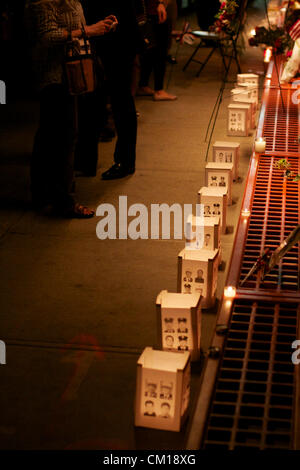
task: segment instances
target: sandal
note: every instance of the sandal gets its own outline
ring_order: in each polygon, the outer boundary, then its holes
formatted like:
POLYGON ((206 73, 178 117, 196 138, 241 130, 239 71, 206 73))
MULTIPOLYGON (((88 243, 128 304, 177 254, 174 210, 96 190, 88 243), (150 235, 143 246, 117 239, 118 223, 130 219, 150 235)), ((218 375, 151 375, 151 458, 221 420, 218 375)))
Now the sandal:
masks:
POLYGON ((95 213, 95 211, 89 208, 78 203, 75 203, 73 207, 64 211, 63 216, 67 218, 87 219, 90 218, 94 217, 95 213))

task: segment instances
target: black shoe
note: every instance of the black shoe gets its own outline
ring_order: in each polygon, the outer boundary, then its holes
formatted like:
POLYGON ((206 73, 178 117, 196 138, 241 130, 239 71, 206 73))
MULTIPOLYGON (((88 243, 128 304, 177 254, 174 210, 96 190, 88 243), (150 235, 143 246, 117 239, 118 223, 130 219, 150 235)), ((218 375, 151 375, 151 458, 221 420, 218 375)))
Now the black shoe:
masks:
POLYGON ((177 64, 177 61, 175 57, 171 55, 167 55, 167 62, 169 62, 171 64, 177 64))
POLYGON ((126 167, 119 163, 115 163, 112 167, 103 173, 102 174, 102 179, 105 180, 110 180, 122 178, 127 176, 130 175, 134 174, 136 168, 132 167, 126 167))

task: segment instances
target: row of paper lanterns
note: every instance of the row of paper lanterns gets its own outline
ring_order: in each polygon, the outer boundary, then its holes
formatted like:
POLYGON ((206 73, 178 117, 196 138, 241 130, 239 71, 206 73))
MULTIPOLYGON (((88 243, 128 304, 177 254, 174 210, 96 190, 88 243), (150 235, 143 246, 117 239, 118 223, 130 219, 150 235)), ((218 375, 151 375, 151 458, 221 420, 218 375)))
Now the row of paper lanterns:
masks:
MULTIPOLYGON (((186 230, 186 247, 178 254, 178 272, 177 293, 171 293, 165 290, 161 291, 156 299, 157 321, 160 350, 156 350, 146 346, 137 363, 135 407, 135 425, 139 426, 166 430, 179 431, 188 413, 190 390, 190 362, 200 360, 201 314, 201 309, 213 308, 216 298, 218 270, 222 260, 220 235, 226 233, 226 218, 227 206, 232 203, 232 183, 238 179, 238 175, 240 144, 236 142, 216 141, 213 146, 213 161, 207 163, 205 170, 205 185, 198 191, 198 203, 203 204, 204 212, 200 217, 192 215, 188 218, 186 230), (201 233, 200 239, 194 234, 201 233)), ((259 77, 254 74, 239 74, 237 78, 237 86, 231 91, 232 101, 228 106, 228 124, 227 135, 232 136, 247 136, 250 129, 255 127, 255 120, 258 101, 258 87, 259 77)), ((227 287, 224 291, 225 296, 234 297, 235 291, 227 287)))

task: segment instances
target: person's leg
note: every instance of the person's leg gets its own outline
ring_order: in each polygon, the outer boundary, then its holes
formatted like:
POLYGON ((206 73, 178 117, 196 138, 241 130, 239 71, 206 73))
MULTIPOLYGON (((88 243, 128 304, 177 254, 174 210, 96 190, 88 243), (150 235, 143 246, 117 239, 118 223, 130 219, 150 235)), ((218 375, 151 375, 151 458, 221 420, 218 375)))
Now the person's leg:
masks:
POLYGON ((172 45, 172 31, 175 29, 177 18, 178 13, 177 4, 176 0, 171 0, 168 5, 167 7, 168 23, 168 47, 167 49, 168 53, 167 58, 169 62, 173 64, 176 63, 176 58, 171 56, 170 54, 170 50, 172 45))
POLYGON ((34 205, 42 207, 53 202, 53 179, 55 179, 54 162, 59 147, 58 134, 59 129, 57 125, 59 118, 61 104, 58 91, 60 86, 55 85, 51 85, 44 88, 40 94, 40 112, 39 127, 35 137, 31 161, 31 187, 32 197, 34 205))
POLYGON ((176 99, 176 95, 172 95, 164 91, 164 82, 166 67, 166 63, 168 43, 168 25, 165 21, 165 23, 155 25, 156 35, 158 45, 155 49, 154 64, 154 87, 155 91, 154 98, 156 100, 172 100, 176 99))
POLYGON ((201 29, 205 31, 208 31, 210 26, 214 23, 215 19, 216 18, 214 18, 218 11, 220 7, 220 3, 219 0, 210 0, 210 1, 206 3, 205 8, 203 8, 203 1, 201 0, 196 0, 196 8, 197 14, 198 24, 201 29))
POLYGON ((115 83, 114 88, 111 93, 111 99, 112 109, 116 127, 117 135, 117 139, 114 156, 115 162, 120 164, 127 168, 135 169, 137 129, 137 120, 135 104, 131 91, 131 84, 130 77, 132 70, 132 64, 130 64, 125 72, 124 69, 122 79, 123 83, 122 85, 115 83))
POLYGON ((88 209, 75 203, 72 193, 72 188, 74 179, 74 155, 76 140, 76 110, 74 97, 69 96, 66 88, 61 85, 51 85, 43 90, 41 97, 41 104, 40 123, 35 142, 31 165, 32 187, 33 201, 42 202, 41 206, 46 204, 51 204, 57 212, 67 216, 85 218, 91 217, 95 214, 88 209), (40 190, 44 184, 45 191, 40 190), (37 161, 38 157, 40 160, 39 164, 37 161))
POLYGON ((131 92, 131 87, 132 73, 134 57, 126 59, 118 58, 113 58, 115 54, 108 54, 103 61, 108 80, 113 115, 117 133, 117 140, 114 155, 115 165, 101 176, 105 179, 112 179, 125 176, 134 173, 135 167, 137 130, 137 120, 134 99, 131 92))
POLYGON ((98 143, 101 132, 104 127, 104 120, 107 114, 105 98, 100 84, 93 93, 88 93, 79 97, 78 122, 78 140, 76 148, 76 170, 80 170, 87 176, 96 176, 98 160, 98 143))
POLYGON ((74 156, 77 137, 77 108, 75 98, 69 95, 66 88, 58 85, 53 87, 52 101, 49 105, 49 112, 53 117, 50 130, 53 143, 52 145, 56 147, 56 151, 51 155, 51 160, 52 192, 52 199, 54 204, 58 209, 63 208, 68 208, 74 206, 74 199, 72 193, 72 188, 74 180, 74 156))
POLYGON ((150 96, 153 95, 154 91, 149 85, 150 78, 154 65, 154 56, 155 52, 152 48, 151 50, 145 52, 141 54, 140 59, 140 73, 139 86, 137 94, 140 95, 150 96))

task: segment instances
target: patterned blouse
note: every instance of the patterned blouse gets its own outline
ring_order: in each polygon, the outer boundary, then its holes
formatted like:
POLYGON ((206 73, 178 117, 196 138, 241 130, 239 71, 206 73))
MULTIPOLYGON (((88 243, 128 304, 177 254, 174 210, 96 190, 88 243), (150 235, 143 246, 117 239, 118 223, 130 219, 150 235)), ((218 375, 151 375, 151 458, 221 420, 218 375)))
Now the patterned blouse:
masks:
POLYGON ((82 28, 82 24, 86 24, 81 4, 78 0, 71 0, 72 8, 67 10, 59 8, 55 1, 26 0, 25 11, 25 19, 27 27, 29 43, 33 62, 34 73, 38 89, 41 90, 46 86, 52 84, 60 84, 64 82, 63 64, 64 62, 66 39, 63 32, 82 28))

